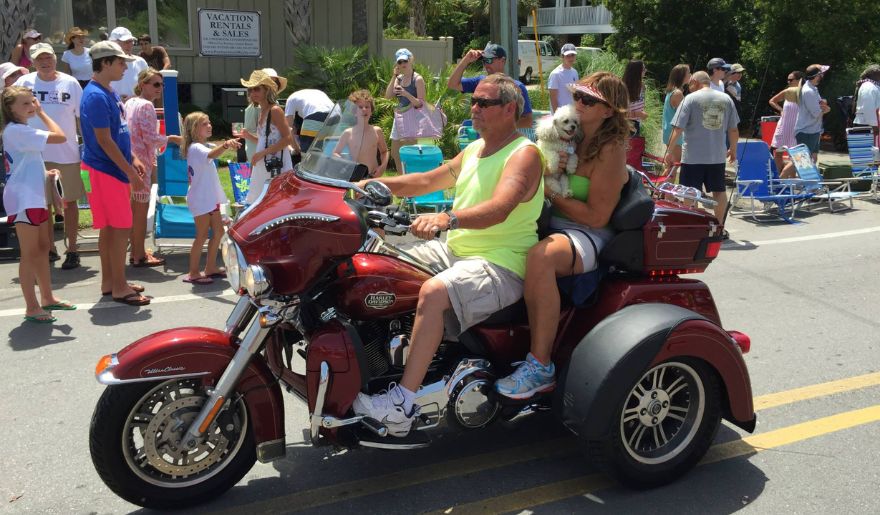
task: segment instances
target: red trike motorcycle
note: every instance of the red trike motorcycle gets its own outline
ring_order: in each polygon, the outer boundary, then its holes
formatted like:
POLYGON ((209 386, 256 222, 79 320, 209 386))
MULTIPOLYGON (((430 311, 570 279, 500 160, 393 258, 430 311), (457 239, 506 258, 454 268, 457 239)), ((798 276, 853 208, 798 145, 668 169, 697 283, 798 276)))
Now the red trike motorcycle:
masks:
MULTIPOLYGON (((703 271, 719 252, 722 228, 712 216, 673 200, 643 201, 627 213, 624 198, 615 213, 618 233, 602 252, 602 276, 585 306, 564 305, 553 356, 560 374, 555 392, 520 403, 499 399, 491 387, 529 350, 529 330, 523 304, 511 306, 439 348, 416 400, 422 412, 409 436, 395 439, 380 422, 354 415, 350 407, 359 391, 375 393, 403 374, 420 286, 437 271, 436 264, 421 262, 394 244, 395 236, 405 234, 410 217, 391 206, 391 193, 379 182, 369 182, 362 190, 352 183, 363 175, 363 167, 332 153, 338 136, 352 118, 339 109, 328 121, 297 170, 275 177, 229 229, 221 247, 231 285, 241 295, 224 328, 182 327, 151 334, 100 360, 95 370, 98 381, 107 386, 96 407, 90 429, 91 456, 101 478, 116 494, 133 503, 150 508, 180 508, 214 499, 239 481, 257 460, 268 462, 285 456, 284 387, 308 404, 312 443, 405 450, 429 445, 431 429, 445 423, 472 430, 534 411, 549 410, 582 441, 590 460, 625 485, 650 488, 673 480, 690 470, 707 451, 723 418, 751 432, 755 425, 750 380, 742 355, 750 349, 747 335, 724 330, 712 296, 706 284, 680 275, 703 271)), ((695 195, 670 188, 664 197, 695 195)))

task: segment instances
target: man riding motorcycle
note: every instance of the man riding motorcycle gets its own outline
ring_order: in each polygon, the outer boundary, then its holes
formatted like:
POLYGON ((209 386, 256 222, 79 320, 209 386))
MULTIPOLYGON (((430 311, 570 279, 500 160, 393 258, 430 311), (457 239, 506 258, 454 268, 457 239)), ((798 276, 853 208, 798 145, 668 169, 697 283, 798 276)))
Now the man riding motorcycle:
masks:
POLYGON ((430 172, 379 179, 398 196, 416 196, 453 187, 457 189, 452 211, 418 217, 412 224, 411 233, 427 241, 402 247, 409 253, 428 262, 440 262, 445 269, 423 284, 420 290, 409 355, 400 385, 390 384, 387 392, 371 396, 360 393, 353 405, 355 413, 375 419, 387 426, 389 434, 402 437, 408 434, 418 410, 413 401, 446 330, 447 334, 456 336, 522 297, 527 252, 538 240, 536 231, 543 200, 543 158, 536 145, 516 132, 516 123, 522 112, 523 98, 514 81, 502 74, 493 74, 481 81, 470 100, 474 127, 482 136, 449 162, 430 172), (437 231, 450 230, 445 243, 434 239, 437 231))

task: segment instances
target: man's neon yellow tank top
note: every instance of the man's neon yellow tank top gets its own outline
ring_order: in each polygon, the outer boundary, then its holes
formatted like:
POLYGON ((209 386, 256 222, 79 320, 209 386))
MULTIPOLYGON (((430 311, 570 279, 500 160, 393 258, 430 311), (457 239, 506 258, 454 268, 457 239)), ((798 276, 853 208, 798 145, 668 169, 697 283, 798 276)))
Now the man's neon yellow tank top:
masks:
MULTIPOLYGON (((460 229, 449 231, 446 244, 454 254, 460 257, 480 257, 494 264, 512 271, 521 277, 525 275, 526 259, 529 249, 538 242, 537 223, 542 207, 544 195, 542 178, 535 194, 531 199, 516 206, 506 220, 492 227, 481 229, 460 229)), ((523 137, 519 137, 492 155, 484 158, 477 157, 485 144, 483 139, 478 140, 466 147, 462 157, 462 169, 456 181, 456 192, 452 210, 465 209, 490 200, 501 177, 506 162, 514 152, 527 146, 536 146, 533 142, 523 137)))

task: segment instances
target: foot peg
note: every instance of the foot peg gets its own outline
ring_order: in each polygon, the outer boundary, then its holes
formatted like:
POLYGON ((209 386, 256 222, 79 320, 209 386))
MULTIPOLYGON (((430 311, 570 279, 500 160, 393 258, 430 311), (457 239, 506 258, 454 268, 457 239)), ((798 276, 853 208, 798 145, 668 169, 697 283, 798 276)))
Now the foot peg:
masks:
POLYGON ((385 438, 388 434, 388 430, 386 426, 382 424, 378 421, 372 418, 364 417, 360 422, 365 428, 369 430, 376 435, 385 438))

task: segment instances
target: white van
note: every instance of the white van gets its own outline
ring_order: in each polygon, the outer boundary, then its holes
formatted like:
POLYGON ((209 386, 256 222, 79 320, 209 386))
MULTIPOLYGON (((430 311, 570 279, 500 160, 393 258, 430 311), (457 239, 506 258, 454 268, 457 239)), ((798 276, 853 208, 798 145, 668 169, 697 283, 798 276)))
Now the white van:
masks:
MULTIPOLYGON (((518 40, 519 73, 520 80, 527 85, 538 72, 538 54, 536 54, 536 48, 534 40, 518 40)), ((552 46, 548 43, 544 41, 538 41, 538 46, 541 62, 541 70, 546 77, 561 61, 559 56, 555 54, 552 46)))

